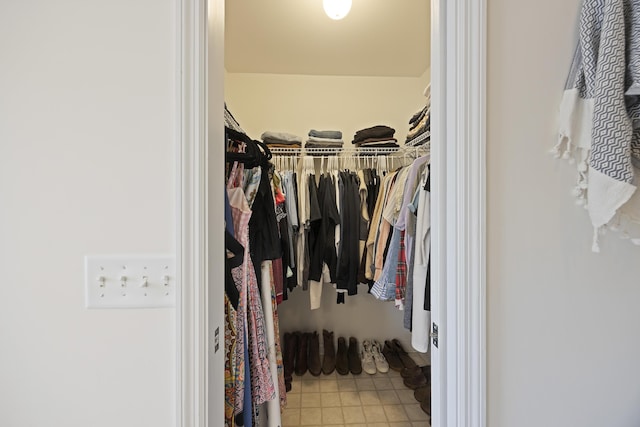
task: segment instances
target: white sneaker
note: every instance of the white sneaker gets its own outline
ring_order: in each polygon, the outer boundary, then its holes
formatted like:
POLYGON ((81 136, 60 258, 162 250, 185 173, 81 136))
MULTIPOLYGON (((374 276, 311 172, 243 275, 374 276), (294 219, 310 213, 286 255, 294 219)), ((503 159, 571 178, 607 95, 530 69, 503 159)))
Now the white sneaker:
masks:
POLYGON ((376 364, 374 360, 374 355, 372 351, 372 342, 368 340, 364 340, 362 344, 361 361, 362 359, 362 367, 365 372, 372 375, 376 373, 376 364))
POLYGON ((381 344, 374 339, 370 344, 370 350, 374 360, 375 365, 377 369, 380 373, 387 373, 389 370, 389 365, 381 351, 382 349, 381 344))

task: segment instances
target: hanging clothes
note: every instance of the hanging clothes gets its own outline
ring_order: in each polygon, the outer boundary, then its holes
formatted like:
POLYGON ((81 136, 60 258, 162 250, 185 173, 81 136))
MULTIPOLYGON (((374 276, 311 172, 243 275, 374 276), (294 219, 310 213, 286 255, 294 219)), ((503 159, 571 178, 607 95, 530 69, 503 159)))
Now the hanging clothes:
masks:
POLYGON ((430 155, 425 155, 415 160, 408 168, 407 178, 404 187, 402 197, 401 206, 396 223, 394 225, 394 233, 400 233, 400 245, 399 258, 396 276, 396 291, 395 304, 399 309, 404 309, 406 294, 413 291, 412 287, 408 289, 409 283, 413 281, 409 279, 409 266, 413 260, 412 255, 414 239, 415 234, 410 229, 407 233, 407 227, 408 217, 410 213, 409 208, 419 183, 419 179, 430 159, 430 155))
MULTIPOLYGON (((268 365, 265 320, 259 293, 257 280, 249 249, 249 224, 251 213, 244 193, 241 188, 229 189, 229 197, 233 213, 235 230, 239 242, 245 246, 244 264, 234 270, 234 278, 240 282, 241 290, 240 308, 244 302, 246 309, 242 314, 246 319, 246 327, 248 331, 251 373, 251 384, 253 395, 253 401, 257 406, 275 397, 275 390, 268 365)), ((243 389, 240 393, 243 397, 243 389)))
POLYGON ((359 198, 359 185, 356 174, 352 172, 340 172, 339 178, 342 185, 340 189, 341 195, 340 201, 341 205, 340 215, 341 231, 336 284, 338 289, 346 290, 348 295, 357 295, 357 274, 360 263, 359 256, 359 239, 360 221, 359 198))
POLYGON ((310 256, 310 271, 309 275, 310 287, 310 304, 312 310, 319 308, 320 304, 323 286, 327 284, 336 284, 338 260, 335 244, 335 228, 340 222, 340 218, 336 202, 335 185, 332 177, 328 174, 320 176, 320 182, 318 188, 318 199, 321 218, 319 222, 316 226, 315 235, 315 239, 312 252, 310 256))
POLYGON ((385 205, 391 187, 395 180, 396 176, 396 172, 392 172, 385 176, 382 182, 380 194, 376 201, 366 246, 366 265, 365 274, 366 278, 371 280, 375 279, 376 265, 375 261, 377 257, 376 256, 380 234, 380 229, 382 218, 382 210, 385 205))
POLYGON ((428 281, 429 269, 431 235, 430 202, 430 191, 428 186, 429 180, 429 170, 426 168, 421 178, 420 191, 418 203, 415 245, 413 280, 412 321, 412 327, 411 342, 414 349, 423 352, 427 352, 429 348, 429 337, 431 321, 430 311, 425 310, 425 303, 429 294, 430 284, 428 281))
MULTIPOLYGON (((273 255, 273 242, 280 243, 275 226, 264 233, 255 226, 265 221, 275 224, 275 209, 269 180, 268 169, 269 164, 259 154, 260 150, 253 149, 247 158, 244 151, 253 143, 244 137, 230 157, 239 160, 233 162, 229 169, 227 184, 227 195, 231 212, 231 220, 237 241, 244 249, 242 263, 230 270, 239 295, 237 309, 234 317, 233 305, 229 303, 226 310, 225 338, 230 337, 230 343, 224 347, 229 351, 225 354, 227 373, 225 377, 226 399, 225 424, 230 425, 241 423, 249 426, 253 424, 254 415, 253 408, 278 397, 277 365, 278 361, 276 350, 271 357, 270 348, 274 347, 274 338, 270 343, 267 336, 275 334, 271 301, 269 300, 269 316, 265 318, 264 303, 260 299, 259 283, 255 267, 255 259, 273 255), (246 160, 253 168, 246 168, 241 160, 246 160), (229 409, 232 405, 235 417, 229 417, 229 409), (253 215, 255 210, 260 210, 260 215, 253 215), (275 367, 269 365, 274 362, 275 367), (268 213, 269 206, 272 212, 268 213)), ((266 279, 270 297, 273 271, 266 279)))
POLYGON ((370 293, 380 300, 390 301, 395 299, 396 291, 396 284, 398 261, 400 253, 402 232, 394 229, 394 226, 398 218, 400 211, 405 183, 407 179, 409 168, 405 167, 398 171, 396 181, 391 189, 385 206, 382 213, 381 228, 380 236, 376 253, 375 265, 376 269, 375 282, 370 293), (384 254, 385 239, 390 238, 388 249, 384 254))

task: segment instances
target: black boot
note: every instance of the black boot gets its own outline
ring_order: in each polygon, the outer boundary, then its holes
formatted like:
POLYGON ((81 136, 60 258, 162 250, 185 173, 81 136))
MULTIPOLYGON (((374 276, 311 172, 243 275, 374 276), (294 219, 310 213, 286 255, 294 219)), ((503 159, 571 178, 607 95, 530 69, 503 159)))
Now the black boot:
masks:
POLYGON ((342 375, 347 375, 349 372, 347 349, 346 342, 344 337, 339 337, 338 342, 336 358, 335 368, 338 373, 342 375))
POLYGON ((382 352, 390 367, 392 369, 400 372, 404 367, 403 363, 399 357, 395 348, 390 341, 385 341, 385 343, 382 352))
POLYGON ((320 359, 319 346, 319 336, 317 332, 313 332, 309 337, 308 350, 308 368, 310 373, 315 376, 319 376, 322 371, 322 367, 320 359))
POLYGON ((292 377, 294 370, 296 352, 298 345, 298 335, 294 333, 284 333, 284 356, 283 360, 284 368, 284 376, 286 391, 290 391, 291 387, 292 377))
POLYGON ((298 339, 298 344, 296 354, 296 360, 295 367, 294 371, 296 375, 301 376, 305 374, 307 370, 308 348, 309 334, 305 333, 296 332, 298 339))
POLYGON ((415 368, 417 365, 413 359, 407 353, 402 346, 399 340, 393 339, 391 342, 391 344, 394 348, 403 366, 404 367, 410 369, 415 368))
POLYGON ((336 356, 334 344, 334 339, 333 332, 323 330, 323 335, 324 351, 323 360, 322 371, 325 375, 329 375, 335 370, 336 360, 336 356))
POLYGON ((350 337, 349 341, 348 356, 348 363, 349 369, 352 374, 358 375, 362 373, 362 363, 361 363, 359 346, 357 341, 355 337, 350 337))

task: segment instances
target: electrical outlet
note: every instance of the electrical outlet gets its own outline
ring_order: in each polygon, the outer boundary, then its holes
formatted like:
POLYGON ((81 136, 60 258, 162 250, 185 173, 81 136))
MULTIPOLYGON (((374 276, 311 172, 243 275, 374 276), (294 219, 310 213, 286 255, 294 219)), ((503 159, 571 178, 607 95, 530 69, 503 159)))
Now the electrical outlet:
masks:
POLYGON ((141 308, 174 307, 177 289, 175 260, 174 256, 158 255, 145 256, 141 255, 97 255, 85 257, 85 303, 87 308, 141 308))

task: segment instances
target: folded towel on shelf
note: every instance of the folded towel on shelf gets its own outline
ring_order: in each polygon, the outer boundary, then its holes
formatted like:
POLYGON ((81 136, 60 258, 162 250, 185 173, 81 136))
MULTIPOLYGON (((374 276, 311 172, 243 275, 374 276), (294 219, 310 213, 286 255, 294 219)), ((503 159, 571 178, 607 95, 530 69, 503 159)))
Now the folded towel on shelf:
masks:
POLYGON ((307 141, 308 142, 320 143, 335 144, 342 145, 344 140, 340 139, 326 138, 316 137, 312 137, 310 136, 307 141))
POLYGON ((397 143, 397 139, 393 138, 367 138, 367 139, 357 142, 356 145, 376 145, 386 143, 397 143))
POLYGON ((419 120, 415 122, 413 122, 410 126, 410 130, 416 129, 424 124, 426 120, 428 120, 430 116, 430 109, 425 109, 424 113, 421 115, 419 120))
POLYGON ((338 144, 334 143, 318 142, 311 141, 307 141, 305 145, 305 148, 322 148, 337 149, 341 149, 343 145, 342 143, 338 143, 338 144))
POLYGON ((311 129, 308 134, 309 137, 324 138, 338 139, 342 139, 342 133, 341 131, 333 130, 319 130, 311 129))
POLYGON ((422 119, 429 109, 429 105, 425 105, 422 109, 414 114, 409 121, 409 124, 414 126, 422 119))
POLYGON ((270 142, 281 143, 298 143, 302 145, 303 139, 299 136, 284 132, 278 132, 266 131, 261 135, 261 139, 266 143, 270 142))
POLYGON ((292 143, 285 143, 287 144, 279 143, 266 143, 266 145, 270 148, 282 148, 293 149, 300 148, 303 146, 299 143, 294 143, 296 142, 292 143))
POLYGON ((430 116, 425 116, 421 122, 420 125, 410 129, 407 135, 407 139, 411 139, 415 137, 429 129, 430 129, 430 116))
POLYGON ((405 144, 414 139, 426 133, 430 133, 430 127, 428 126, 423 126, 415 132, 408 134, 406 140, 405 144))
POLYGON ((405 146, 418 146, 423 145, 429 142, 430 140, 430 129, 425 128, 423 132, 415 136, 411 139, 409 139, 405 142, 405 146))
POLYGON ((372 127, 359 130, 355 133, 352 143, 355 144, 369 138, 392 138, 395 133, 395 129, 384 125, 377 125, 372 127))
POLYGON ((392 142, 396 140, 387 140, 386 142, 384 141, 369 143, 355 143, 356 147, 361 148, 395 148, 400 146, 395 142, 392 142))

